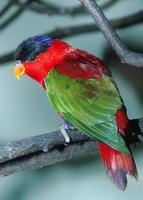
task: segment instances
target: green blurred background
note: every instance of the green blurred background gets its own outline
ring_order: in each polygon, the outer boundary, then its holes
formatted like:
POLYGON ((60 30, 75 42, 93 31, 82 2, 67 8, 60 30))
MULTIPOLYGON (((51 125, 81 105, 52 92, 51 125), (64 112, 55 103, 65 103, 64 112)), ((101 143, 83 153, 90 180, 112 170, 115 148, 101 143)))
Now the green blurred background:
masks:
MULTIPOLYGON (((92 200, 96 199, 107 200, 129 199, 132 200, 136 199, 141 200, 143 193, 143 160, 142 144, 132 147, 139 172, 139 181, 137 182, 128 177, 129 183, 125 192, 119 191, 110 181, 106 176, 104 169, 98 155, 66 162, 38 170, 22 172, 6 177, 0 179, 0 200, 59 200, 73 200, 92 200)), ((37 83, 25 76, 22 81, 16 80, 13 75, 13 61, 6 64, 0 64, 0 92, 1 96, 0 103, 0 142, 1 144, 31 136, 49 132, 55 129, 61 122, 51 107, 45 93, 37 83)), ((139 118, 143 117, 143 99, 142 80, 143 70, 126 65, 121 64, 116 55, 111 52, 111 48, 101 33, 94 33, 90 34, 85 34, 74 37, 69 37, 64 40, 76 47, 86 50, 104 59, 107 64, 111 67, 114 76, 127 107, 129 118, 139 118)), ((33 35, 47 32, 59 27, 78 24, 88 23, 93 21, 90 15, 74 17, 67 16, 50 16, 33 12, 27 9, 23 13, 20 17, 0 32, 0 55, 14 49, 23 39, 33 35)), ((110 8, 106 9, 105 13, 108 18, 117 18, 143 9, 143 4, 142 0, 120 0, 110 8)), ((143 33, 143 25, 141 24, 119 31, 118 32, 122 39, 132 48, 135 50, 143 51, 143 45, 142 37, 143 33)), ((78 0, 71 1, 65 0, 58 1, 54 0, 52 2, 69 6, 78 4, 78 0)), ((1 0, 1 7, 6 4, 7 0, 1 0)), ((2 22, 1 17, 0 22, 2 22)))

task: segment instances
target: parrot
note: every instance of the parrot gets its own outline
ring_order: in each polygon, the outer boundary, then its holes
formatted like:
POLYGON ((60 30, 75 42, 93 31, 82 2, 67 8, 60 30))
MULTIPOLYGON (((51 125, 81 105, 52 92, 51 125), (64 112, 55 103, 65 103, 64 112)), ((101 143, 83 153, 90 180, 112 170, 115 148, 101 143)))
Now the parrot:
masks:
MULTIPOLYGON (((20 79, 21 76, 25 74, 39 83, 45 91, 52 106, 61 118, 66 121, 72 126, 88 136, 94 138, 97 142, 97 146, 106 171, 113 183, 121 190, 125 190, 127 185, 127 174, 137 179, 138 175, 136 165, 131 150, 128 145, 125 138, 126 134, 126 130, 129 122, 126 109, 117 86, 113 78, 110 70, 101 59, 94 55, 78 48, 74 48, 69 44, 59 39, 53 39, 47 35, 36 35, 27 38, 18 45, 15 52, 15 58, 16 62, 14 68, 14 74, 16 78, 20 79)), ((65 128, 63 133, 65 133, 65 138, 69 143, 69 139, 66 135, 67 132, 65 128)))

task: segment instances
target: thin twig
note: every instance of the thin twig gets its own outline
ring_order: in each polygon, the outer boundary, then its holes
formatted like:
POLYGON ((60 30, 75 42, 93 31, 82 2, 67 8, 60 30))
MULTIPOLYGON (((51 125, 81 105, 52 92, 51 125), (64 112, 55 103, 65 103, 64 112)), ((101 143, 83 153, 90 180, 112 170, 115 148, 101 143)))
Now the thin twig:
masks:
POLYGON ((74 16, 87 13, 84 7, 80 5, 80 6, 73 7, 67 8, 60 7, 51 3, 47 3, 43 5, 42 3, 41 5, 41 1, 38 1, 28 6, 24 6, 26 5, 24 4, 18 0, 16 0, 18 5, 21 5, 19 6, 26 8, 24 9, 29 9, 35 12, 42 14, 47 14, 51 16, 52 15, 65 15, 65 14, 69 15, 74 16), (35 4, 36 3, 38 4, 35 4))
POLYGON ((143 67, 143 54, 134 52, 129 50, 123 43, 110 24, 99 6, 97 5, 96 1, 92 0, 79 0, 88 10, 91 14, 95 21, 98 27, 103 33, 105 37, 109 42, 112 47, 115 51, 118 56, 120 57, 121 61, 121 62, 125 63, 139 67, 143 67))
MULTIPOLYGON (((24 12, 25 7, 29 5, 33 0, 27 0, 27 3, 26 1, 24 5, 26 6, 24 7, 20 7, 9 16, 4 22, 0 24, 0 31, 1 31, 14 21, 16 19, 24 12)), ((15 2, 17 0, 13 1, 15 2)))
MULTIPOLYGON (((94 32, 99 31, 99 30, 94 23, 86 24, 75 26, 71 26, 62 28, 58 28, 46 34, 54 38, 57 38, 62 39, 68 37, 77 35, 81 34, 94 32)), ((110 21, 111 26, 117 29, 127 28, 128 27, 136 24, 141 23, 143 22, 143 11, 141 11, 136 13, 135 13, 128 16, 113 20, 110 21)), ((0 56, 0 63, 5 63, 13 60, 14 56, 14 51, 12 51, 4 55, 0 56)))
POLYGON ((110 0, 106 1, 102 4, 100 5, 103 10, 104 8, 104 10, 109 8, 119 1, 120 0, 110 0))
POLYGON ((6 13, 7 13, 8 10, 12 7, 15 2, 15 0, 12 0, 8 1, 4 7, 0 10, 0 17, 1 17, 6 13))
MULTIPOLYGON (((82 6, 81 5, 67 8, 61 7, 49 2, 45 2, 41 0, 36 1, 32 4, 28 5, 30 6, 25 6, 23 3, 18 0, 16 0, 18 5, 19 5, 26 8, 27 9, 29 9, 35 12, 42 14, 46 14, 51 16, 52 15, 66 15, 75 16, 83 14, 87 14, 87 13, 86 9, 82 6)), ((105 1, 105 2, 101 4, 102 9, 106 9, 108 8, 118 1, 119 0, 109 0, 105 1)))
MULTIPOLYGON (((0 175, 2 176, 11 174, 20 171, 30 169, 34 169, 57 163, 62 161, 71 159, 95 153, 97 150, 96 141, 82 134, 76 129, 69 131, 69 135, 71 139, 71 142, 69 146, 64 146, 64 139, 59 130, 55 131, 52 133, 36 136, 9 143, 9 144, 0 147, 0 175)), ((127 143, 131 144, 139 141, 139 136, 142 136, 143 119, 138 120, 131 120, 126 131, 126 139, 127 143)))
POLYGON ((0 24, 0 31, 1 31, 5 28, 16 19, 22 14, 22 11, 25 11, 21 8, 17 9, 13 14, 10 15, 12 16, 8 17, 9 18, 4 21, 4 22, 0 24))

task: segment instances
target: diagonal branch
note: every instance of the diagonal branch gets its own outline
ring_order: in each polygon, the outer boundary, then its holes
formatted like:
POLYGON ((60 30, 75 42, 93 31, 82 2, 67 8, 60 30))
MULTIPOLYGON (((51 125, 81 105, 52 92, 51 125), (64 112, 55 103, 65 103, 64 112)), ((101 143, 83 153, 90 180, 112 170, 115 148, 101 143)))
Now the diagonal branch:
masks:
MULTIPOLYGON (((13 12, 10 16, 6 18, 6 20, 0 24, 0 31, 1 31, 5 28, 15 20, 23 13, 25 9, 33 0, 26 0, 28 1, 24 3, 25 7, 20 7, 16 9, 17 10, 13 12)), ((13 1, 9 2, 9 4, 2 10, 0 14, 2 15, 5 14, 6 10, 7 11, 10 7, 12 3, 12 7, 16 1, 17 0, 11 0, 13 1)))
POLYGON ((8 10, 12 7, 15 2, 15 0, 10 0, 10 1, 6 3, 6 4, 0 11, 0 17, 1 17, 5 14, 6 14, 8 10))
MULTIPOLYGON (((76 26, 71 26, 62 28, 58 28, 48 33, 45 33, 54 38, 64 39, 62 38, 64 38, 81 34, 95 32, 100 31, 94 23, 90 23, 76 26)), ((111 20, 110 23, 112 26, 113 27, 117 29, 127 28, 127 27, 138 24, 143 22, 143 11, 141 11, 132 14, 128 16, 122 17, 118 19, 111 20)), ((4 55, 0 56, 0 63, 5 63, 13 60, 14 56, 14 51, 12 51, 4 55)))
POLYGON ((90 12, 98 27, 103 33, 105 37, 109 42, 112 47, 115 51, 118 56, 120 57, 121 61, 121 62, 125 63, 139 67, 143 67, 143 54, 134 52, 129 50, 123 43, 110 24, 99 6, 97 5, 96 1, 92 0, 79 0, 88 10, 90 12))
MULTIPOLYGON (((12 142, 6 145, 0 147, 0 176, 8 175, 20 171, 30 169, 34 169, 39 168, 53 164, 63 161, 79 157, 92 154, 97 152, 97 148, 95 140, 86 136, 82 134, 76 129, 68 131, 71 139, 71 142, 69 146, 64 146, 64 139, 59 130, 53 132, 48 134, 45 134, 24 139, 18 141, 12 142)), ((138 120, 131 120, 126 131, 126 139, 127 143, 131 144, 136 142, 143 138, 142 133, 143 135, 143 119, 138 120)))

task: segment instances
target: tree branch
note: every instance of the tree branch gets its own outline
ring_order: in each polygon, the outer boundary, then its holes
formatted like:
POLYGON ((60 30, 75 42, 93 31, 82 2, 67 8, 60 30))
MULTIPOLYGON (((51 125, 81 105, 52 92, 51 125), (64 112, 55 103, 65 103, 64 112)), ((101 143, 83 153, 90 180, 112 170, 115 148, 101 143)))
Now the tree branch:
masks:
MULTIPOLYGON (((87 10, 82 6, 81 5, 68 8, 61 7, 49 2, 45 2, 41 0, 38 0, 27 6, 24 5, 21 1, 17 0, 16 0, 17 4, 21 6, 22 7, 26 7, 24 8, 29 9, 35 12, 42 14, 46 14, 50 16, 53 15, 66 15, 75 16, 83 14, 87 14, 87 10)), ((105 2, 101 4, 102 9, 103 9, 107 8, 111 6, 119 0, 109 0, 105 1, 105 2)))
MULTIPOLYGON (((21 7, 17 8, 17 10, 12 13, 5 21, 0 24, 0 31, 1 31, 5 28, 10 24, 22 14, 27 6, 31 4, 30 3, 34 0, 26 0, 28 1, 24 3, 25 7, 21 7)), ((11 4, 9 3, 13 3, 14 4, 16 0, 14 0, 8 3, 10 4, 6 5, 8 6, 6 7, 2 10, 0 14, 2 15, 10 8, 11 4)))
MULTIPOLYGON (((83 156, 91 154, 97 152, 97 148, 95 140, 86 136, 82 134, 76 129, 68 131, 71 139, 71 142, 69 146, 64 146, 64 139, 59 130, 55 131, 51 133, 41 135, 28 138, 13 142, 11 142, 6 145, 0 147, 0 176, 4 176, 20 171, 30 169, 36 169, 63 161, 83 156)), ((139 138, 142 138, 143 130, 143 119, 138 120, 131 120, 126 131, 126 139, 127 143, 131 144, 139 141, 139 138)))
POLYGON ((10 1, 6 3, 6 4, 0 11, 0 17, 1 17, 6 13, 7 13, 8 10, 12 7, 15 2, 15 0, 10 0, 10 1))
POLYGON ((80 5, 80 6, 73 7, 67 8, 60 7, 51 3, 47 2, 46 3, 41 1, 34 2, 34 3, 28 6, 26 6, 21 2, 18 0, 16 0, 17 4, 20 6, 26 8, 24 9, 29 9, 35 12, 42 14, 46 14, 50 16, 55 15, 69 15, 74 16, 82 14, 86 14, 87 12, 84 7, 80 5))
MULTIPOLYGON (((63 28, 58 28, 46 34, 52 37, 53 38, 57 38, 62 39, 67 37, 74 36, 80 34, 95 32, 100 31, 94 23, 88 24, 90 23, 82 25, 75 26, 71 26, 63 28)), ((133 25, 138 24, 143 22, 143 11, 142 11, 135 13, 125 17, 122 17, 118 19, 111 20, 110 23, 114 28, 119 29, 126 28, 133 25)), ((12 51, 4 55, 0 56, 0 63, 5 63, 13 60, 14 56, 14 51, 12 51)))
POLYGON ((139 67, 143 67, 143 54, 134 52, 129 50, 123 43, 110 24, 99 6, 97 5, 96 1, 92 0, 79 0, 88 10, 90 12, 98 27, 103 33, 105 37, 109 42, 113 49, 120 58, 121 60, 121 62, 125 63, 139 67))

